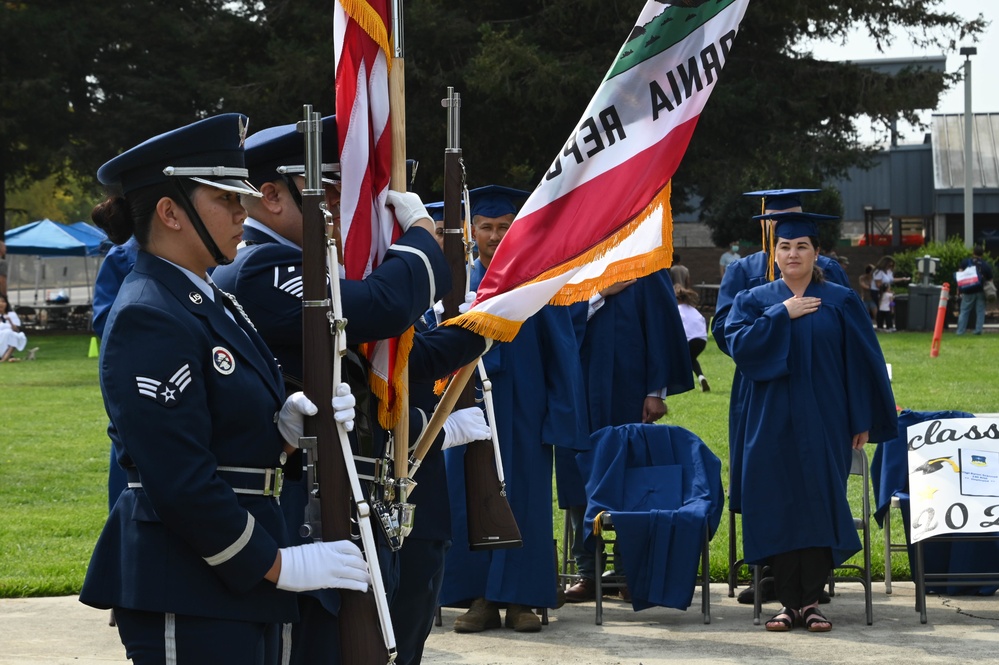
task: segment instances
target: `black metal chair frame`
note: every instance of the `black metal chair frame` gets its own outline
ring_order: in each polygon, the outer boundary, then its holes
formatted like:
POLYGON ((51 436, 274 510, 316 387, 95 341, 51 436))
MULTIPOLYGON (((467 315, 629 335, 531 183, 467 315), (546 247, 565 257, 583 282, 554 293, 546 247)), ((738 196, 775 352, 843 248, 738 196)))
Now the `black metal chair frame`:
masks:
MULTIPOLYGON (((843 564, 829 573, 829 596, 835 596, 835 582, 858 582, 863 586, 865 597, 865 609, 867 626, 873 624, 873 607, 871 569, 871 545, 870 526, 871 514, 869 464, 865 449, 854 450, 850 475, 861 475, 863 492, 861 511, 861 517, 854 516, 854 525, 862 534, 863 565, 843 564), (849 571, 850 574, 837 574, 837 571, 849 571)), ((762 599, 759 592, 762 582, 770 578, 764 577, 766 566, 753 566, 754 590, 754 610, 753 621, 754 625, 761 625, 762 599)), ((734 550, 730 544, 730 556, 734 550)), ((730 565, 730 579, 732 574, 730 565)))
POLYGON ((923 546, 925 542, 958 542, 995 541, 999 540, 999 536, 991 534, 957 534, 953 535, 940 535, 914 543, 915 553, 914 575, 916 588, 915 609, 919 614, 921 624, 927 624, 926 597, 926 590, 927 582, 938 582, 951 586, 963 586, 967 587, 980 586, 990 583, 999 583, 999 572, 961 573, 926 573, 923 546))
MULTIPOLYGON (((595 625, 603 625, 603 596, 604 588, 615 589, 626 587, 626 582, 624 577, 620 575, 608 575, 605 579, 604 574, 605 559, 608 563, 616 565, 613 554, 606 553, 605 549, 606 541, 600 533, 595 533, 596 541, 595 572, 596 590, 596 608, 595 625)), ((700 588, 701 594, 701 609, 705 624, 711 624, 710 607, 710 539, 707 523, 704 530, 701 558, 700 588)), ((600 531, 605 532, 614 531, 613 516, 611 512, 606 511, 600 514, 600 531)))

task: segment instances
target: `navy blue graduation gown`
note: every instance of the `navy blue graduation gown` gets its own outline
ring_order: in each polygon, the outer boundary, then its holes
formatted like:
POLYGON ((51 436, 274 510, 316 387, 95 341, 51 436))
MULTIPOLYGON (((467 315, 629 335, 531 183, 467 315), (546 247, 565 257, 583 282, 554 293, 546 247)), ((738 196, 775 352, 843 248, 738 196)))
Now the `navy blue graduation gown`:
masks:
MULTIPOLYGON (((547 306, 525 322, 514 341, 495 344, 483 359, 492 387, 509 502, 523 538, 523 548, 475 552, 469 551, 465 494, 463 447, 445 451, 452 515, 453 545, 447 555, 440 605, 446 606, 461 605, 480 597, 496 602, 520 604, 535 607, 554 607, 556 592, 551 501, 552 493, 552 445, 586 449, 589 445, 584 418, 585 410, 577 345, 568 308, 547 306)), ((472 282, 476 288, 485 270, 477 260, 472 282)))
POLYGON ((745 445, 741 475, 744 554, 748 564, 762 563, 775 554, 811 547, 831 547, 834 566, 840 564, 861 548, 845 492, 852 456, 852 436, 867 431, 872 442, 896 437, 897 416, 884 358, 864 307, 855 292, 835 284, 811 282, 804 296, 822 298, 817 312, 791 320, 783 302, 793 294, 781 279, 738 294, 726 321, 726 341, 736 363, 747 380, 745 445))
MULTIPOLYGON (((729 265, 722 279, 714 316, 711 324, 712 334, 720 350, 727 355, 731 355, 725 337, 725 324, 736 295, 746 289, 768 283, 767 276, 768 255, 761 251, 738 260, 729 265)), ((744 408, 747 386, 746 380, 737 365, 734 372, 729 409, 729 460, 730 464, 729 509, 734 512, 741 512, 741 485, 744 427, 744 408)), ((819 256, 816 263, 823 271, 827 281, 850 288, 849 280, 839 262, 824 256, 819 256)), ((780 270, 775 266, 775 278, 780 277, 780 270)))
POLYGON ((81 602, 98 608, 123 607, 131 609, 256 622, 286 622, 297 618, 295 595, 278 589, 263 577, 274 563, 278 548, 287 543, 285 523, 276 498, 236 493, 217 471, 218 466, 277 467, 283 444, 274 420, 284 401, 284 389, 273 357, 251 326, 237 314, 238 324, 204 294, 177 267, 140 251, 134 268, 125 279, 109 315, 100 356, 100 379, 118 463, 137 472, 142 487, 129 487, 119 495, 96 546, 81 593, 81 602))
POLYGON ((599 512, 611 511, 624 569, 635 611, 656 605, 685 610, 691 604, 705 532, 712 536, 719 524, 724 505, 720 461, 696 435, 678 426, 632 424, 601 429, 592 435, 593 450, 579 454, 580 465, 589 479, 585 488, 590 497, 585 516, 587 546, 594 547, 592 526, 599 512))

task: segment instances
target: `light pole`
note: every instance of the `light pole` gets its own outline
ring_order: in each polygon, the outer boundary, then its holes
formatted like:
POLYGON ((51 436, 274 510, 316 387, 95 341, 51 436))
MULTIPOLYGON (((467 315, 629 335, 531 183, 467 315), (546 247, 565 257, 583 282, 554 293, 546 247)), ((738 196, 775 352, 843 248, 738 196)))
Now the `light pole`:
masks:
POLYGON ((971 102, 971 65, 970 56, 977 54, 977 47, 961 47, 959 53, 965 57, 964 69, 965 108, 964 113, 964 145, 965 167, 964 196, 964 245, 970 249, 973 245, 973 214, 973 120, 971 102))

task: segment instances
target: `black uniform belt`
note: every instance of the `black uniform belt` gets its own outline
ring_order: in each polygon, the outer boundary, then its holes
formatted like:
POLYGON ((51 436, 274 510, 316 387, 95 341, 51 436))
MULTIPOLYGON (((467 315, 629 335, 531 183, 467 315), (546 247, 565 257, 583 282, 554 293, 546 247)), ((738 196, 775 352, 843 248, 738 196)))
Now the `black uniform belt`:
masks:
MULTIPOLYGON (((238 494, 268 496, 279 498, 283 487, 283 470, 279 468, 261 468, 220 466, 217 469, 217 475, 231 486, 234 492, 238 494)), ((137 469, 129 467, 126 471, 129 488, 141 488, 142 484, 137 469)))

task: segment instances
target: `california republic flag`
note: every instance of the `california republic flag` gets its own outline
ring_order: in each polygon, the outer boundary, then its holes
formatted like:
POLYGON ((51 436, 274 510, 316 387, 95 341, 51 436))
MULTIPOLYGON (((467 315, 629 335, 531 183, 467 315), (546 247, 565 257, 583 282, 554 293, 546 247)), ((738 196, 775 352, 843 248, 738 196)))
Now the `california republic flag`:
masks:
MULTIPOLYGON (((385 203, 389 186, 392 150, 390 125, 388 76, 392 61, 389 42, 391 14, 388 0, 338 0, 334 6, 334 40, 336 107, 339 153, 342 168, 340 209, 346 279, 361 280, 380 264, 389 247, 401 232, 385 203)), ((398 339, 391 339, 363 345, 362 349, 370 364, 370 387, 379 400, 379 422, 386 428, 392 427, 399 419, 400 409, 396 396, 401 393, 401 371, 407 360, 413 334, 411 330, 398 339)))
POLYGON ((586 299, 612 283, 649 274, 672 264, 672 220, 669 202, 669 183, 686 149, 701 112, 726 63, 749 0, 650 0, 570 137, 500 243, 479 288, 473 309, 447 323, 465 326, 493 339, 511 340, 523 322, 546 304, 568 304, 586 299))

